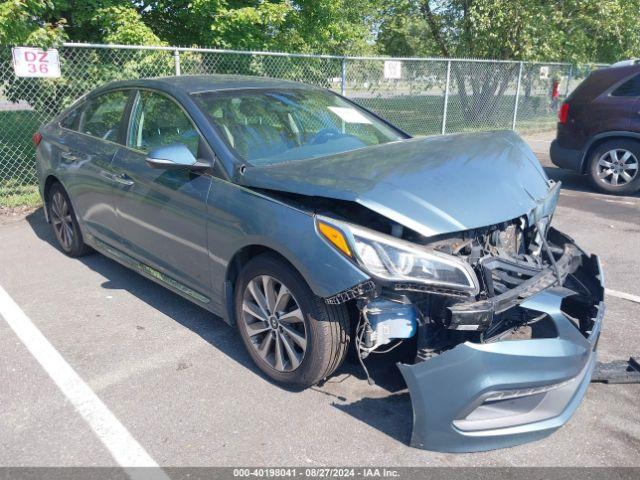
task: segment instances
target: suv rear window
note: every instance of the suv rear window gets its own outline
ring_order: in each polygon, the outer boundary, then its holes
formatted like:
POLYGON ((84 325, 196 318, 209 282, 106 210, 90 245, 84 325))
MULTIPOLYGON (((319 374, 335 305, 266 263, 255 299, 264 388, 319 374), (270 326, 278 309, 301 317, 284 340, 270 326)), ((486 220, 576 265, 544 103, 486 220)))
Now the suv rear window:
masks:
POLYGON ((633 97, 640 97, 640 74, 633 77, 614 90, 611 94, 612 96, 633 97))

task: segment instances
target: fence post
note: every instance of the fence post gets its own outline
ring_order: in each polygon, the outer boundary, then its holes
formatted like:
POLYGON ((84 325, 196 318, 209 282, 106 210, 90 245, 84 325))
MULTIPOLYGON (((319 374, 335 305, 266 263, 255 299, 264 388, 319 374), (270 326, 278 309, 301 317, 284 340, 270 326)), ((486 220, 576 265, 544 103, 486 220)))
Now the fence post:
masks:
POLYGON ((447 118, 448 102, 450 83, 451 64, 451 60, 448 60, 447 65, 446 83, 445 88, 445 93, 443 111, 443 117, 442 121, 441 134, 445 135, 446 131, 446 124, 447 118))
POLYGON ((176 77, 181 75, 180 56, 179 50, 175 49, 174 52, 175 73, 176 77))
POLYGON ((344 56, 342 57, 341 66, 341 95, 344 96, 346 95, 346 57, 344 56))
POLYGON ((571 64, 569 70, 569 72, 567 78, 567 82, 565 90, 565 98, 568 96, 569 92, 569 86, 571 79, 572 81, 573 69, 573 64, 571 64))
POLYGON ((515 131, 516 127, 517 115, 519 99, 521 86, 522 71, 523 67, 523 63, 521 60, 519 63, 518 76, 516 90, 516 94, 514 108, 512 123, 512 130, 515 131))

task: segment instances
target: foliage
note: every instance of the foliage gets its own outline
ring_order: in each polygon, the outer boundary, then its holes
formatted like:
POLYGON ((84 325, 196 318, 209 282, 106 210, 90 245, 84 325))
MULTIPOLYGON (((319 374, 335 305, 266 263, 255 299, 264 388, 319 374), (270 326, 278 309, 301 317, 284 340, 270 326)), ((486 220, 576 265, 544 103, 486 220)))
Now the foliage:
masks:
MULTIPOLYGON (((382 53, 400 56, 434 56, 520 60, 575 62, 610 62, 625 58, 640 56, 640 37, 637 33, 637 26, 640 21, 640 0, 388 0, 381 16, 378 39, 378 48, 382 53)), ((458 93, 464 118, 468 121, 489 121, 498 110, 497 103, 517 77, 517 66, 514 64, 476 71, 465 64, 454 62, 451 69, 452 80, 458 93)), ((525 92, 529 91, 537 73, 527 72, 523 77, 525 92)))
POLYGON ((146 0, 0 0, 0 44, 14 44, 46 46, 65 40, 84 42, 158 45, 164 43, 178 45, 263 50, 293 51, 346 54, 362 53, 372 51, 372 26, 379 0, 146 0))
POLYGON ((637 26, 640 22, 640 0, 388 0, 380 24, 378 47, 382 53, 407 56, 432 55, 455 57, 553 61, 594 62, 609 62, 621 59, 640 56, 640 37, 637 33, 637 26))
POLYGON ((63 27, 65 22, 61 19, 58 23, 47 22, 48 15, 53 8, 53 2, 48 0, 12 0, 0 2, 0 44, 25 44, 46 46, 58 42, 64 38, 63 27))
POLYGON ((130 7, 112 5, 107 7, 99 8, 90 19, 90 23, 96 27, 104 43, 121 44, 146 45, 162 45, 161 41, 147 25, 143 23, 140 14, 134 9, 130 7))

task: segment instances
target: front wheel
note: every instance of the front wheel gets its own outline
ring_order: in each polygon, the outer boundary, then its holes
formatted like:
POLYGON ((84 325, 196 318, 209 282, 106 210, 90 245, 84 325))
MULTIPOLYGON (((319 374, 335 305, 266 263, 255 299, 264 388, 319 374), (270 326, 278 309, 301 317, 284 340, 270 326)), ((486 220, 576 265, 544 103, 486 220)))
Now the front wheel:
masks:
POLYGON ((639 169, 640 149, 640 142, 628 139, 616 139, 605 142, 597 147, 593 152, 590 159, 589 170, 591 183, 599 190, 603 192, 617 194, 630 194, 640 189, 640 173, 639 169))
POLYGON ((258 367, 270 378, 284 385, 302 388, 306 388, 331 375, 340 365, 344 359, 349 341, 349 320, 346 305, 328 305, 313 293, 299 273, 286 262, 271 254, 263 254, 253 259, 243 268, 236 283, 235 296, 235 306, 237 327, 248 352, 258 367))

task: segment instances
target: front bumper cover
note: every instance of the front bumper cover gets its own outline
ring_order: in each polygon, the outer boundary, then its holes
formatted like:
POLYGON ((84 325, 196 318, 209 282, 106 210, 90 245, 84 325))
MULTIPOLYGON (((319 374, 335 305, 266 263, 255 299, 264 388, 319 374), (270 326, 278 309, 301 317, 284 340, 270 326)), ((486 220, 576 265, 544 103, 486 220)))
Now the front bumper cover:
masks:
POLYGON ((596 361, 596 349, 604 313, 604 281, 597 256, 588 257, 583 254, 582 270, 595 280, 592 295, 594 316, 577 325, 575 320, 563 310, 563 300, 573 295, 573 291, 560 287, 549 288, 526 299, 519 307, 546 315, 546 321, 554 326, 555 334, 552 338, 537 338, 525 340, 508 340, 491 343, 463 343, 429 360, 412 365, 402 364, 398 365, 410 391, 414 416, 411 446, 441 452, 467 452, 488 450, 516 445, 545 437, 567 422, 580 403, 589 384, 596 361))

